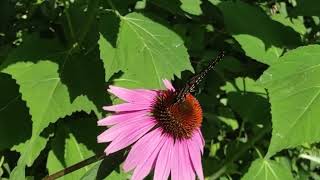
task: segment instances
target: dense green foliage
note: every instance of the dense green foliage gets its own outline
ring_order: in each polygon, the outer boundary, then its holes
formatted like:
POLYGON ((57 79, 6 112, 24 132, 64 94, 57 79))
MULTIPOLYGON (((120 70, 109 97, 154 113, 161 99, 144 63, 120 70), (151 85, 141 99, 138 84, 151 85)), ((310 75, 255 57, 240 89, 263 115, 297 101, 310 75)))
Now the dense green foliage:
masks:
MULTIPOLYGON (((320 0, 314 0, 227 0, 102 0, 0 0, 0 179, 39 179, 103 151, 105 145, 96 143, 96 137, 104 130, 96 126, 96 121, 106 115, 101 106, 120 102, 106 92, 108 84, 112 84, 129 88, 163 88, 162 79, 171 79, 176 87, 181 87, 193 74, 198 72, 223 49, 228 54, 206 78, 197 90, 196 95, 203 107, 204 117, 202 128, 206 143, 202 162, 205 176, 209 179, 320 179, 320 21, 320 0)), ((90 165, 63 177, 65 179, 128 179, 131 175, 122 171, 121 166, 126 150, 111 155, 104 160, 90 165)))

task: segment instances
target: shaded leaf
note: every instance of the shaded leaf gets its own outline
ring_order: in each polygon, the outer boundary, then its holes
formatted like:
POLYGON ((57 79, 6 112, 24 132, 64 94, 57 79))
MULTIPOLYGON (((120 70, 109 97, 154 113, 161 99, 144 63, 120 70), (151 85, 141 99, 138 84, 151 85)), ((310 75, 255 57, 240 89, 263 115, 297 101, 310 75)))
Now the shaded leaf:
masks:
MULTIPOLYGON (((65 127, 61 125, 52 144, 52 149, 49 153, 47 163, 47 167, 50 175, 65 168, 75 164, 84 160, 94 155, 94 152, 90 150, 83 144, 79 142, 75 136, 71 132, 68 127, 65 127)), ((62 179, 68 180, 69 179, 79 179, 94 165, 91 164, 69 174, 65 175, 62 179)))
POLYGON ((259 87, 257 83, 253 80, 249 78, 238 78, 232 83, 228 82, 222 89, 227 90, 228 104, 237 114, 239 114, 244 121, 264 124, 268 122, 271 117, 270 112, 270 105, 267 98, 267 93, 265 89, 261 87, 259 87))
POLYGON ((122 153, 116 153, 106 157, 101 161, 96 164, 85 174, 81 178, 81 180, 88 180, 95 179, 100 180, 104 179, 109 180, 128 179, 128 173, 126 173, 122 172, 121 168, 119 168, 119 165, 123 159, 122 153))
POLYGON ((317 0, 296 0, 297 5, 292 11, 292 15, 297 16, 320 16, 320 2, 317 0))
POLYGON ((31 136, 31 117, 26 106, 25 102, 21 100, 21 95, 19 92, 19 88, 15 81, 8 75, 0 72, 0 84, 6 89, 1 93, 0 100, 0 150, 7 148, 10 148, 14 145, 16 145, 25 141, 31 136))

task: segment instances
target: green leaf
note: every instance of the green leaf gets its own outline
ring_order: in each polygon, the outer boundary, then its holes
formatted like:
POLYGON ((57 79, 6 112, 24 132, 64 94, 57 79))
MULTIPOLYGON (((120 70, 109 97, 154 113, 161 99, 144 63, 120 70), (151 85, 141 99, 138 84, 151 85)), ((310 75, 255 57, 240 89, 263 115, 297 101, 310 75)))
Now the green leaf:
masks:
POLYGON ((267 88, 269 93, 271 105, 273 128, 271 143, 269 147, 268 154, 270 156, 283 149, 297 146, 306 143, 320 142, 320 130, 319 121, 320 111, 317 110, 320 105, 320 82, 319 78, 320 74, 320 45, 311 45, 309 46, 301 47, 291 51, 281 57, 279 62, 270 67, 267 71, 266 70, 260 79, 263 86, 267 88))
MULTIPOLYGON (((56 136, 52 144, 52 149, 49 153, 47 161, 47 167, 50 175, 65 168, 75 164, 84 160, 94 155, 94 152, 88 149, 84 144, 80 143, 67 127, 60 126, 60 128, 56 134, 56 136)), ((92 164, 80 169, 72 173, 65 175, 62 179, 66 180, 79 179, 94 165, 92 164)))
POLYGON ((0 100, 0 150, 7 148, 11 148, 14 145, 16 145, 25 141, 31 136, 31 117, 26 106, 25 102, 22 101, 21 96, 19 92, 19 88, 15 81, 8 75, 0 72, 0 83, 6 90, 1 93, 0 100))
POLYGON ((22 97, 26 102, 32 116, 33 125, 32 130, 32 138, 18 151, 22 154, 18 162, 18 166, 32 165, 34 160, 40 153, 45 146, 46 142, 44 138, 39 135, 50 123, 53 123, 62 117, 69 115, 73 112, 82 110, 89 112, 95 109, 95 105, 84 96, 79 96, 71 103, 69 95, 66 85, 62 84, 57 71, 58 69, 58 65, 49 61, 42 61, 36 64, 30 63, 17 63, 8 67, 8 68, 3 71, 13 76, 17 81, 20 86, 20 90, 22 97))
POLYGON ((199 0, 180 0, 181 4, 181 9, 193 15, 201 15, 202 13, 202 11, 200 5, 201 5, 201 1, 199 0))
POLYGON ((263 10, 256 6, 252 6, 241 1, 232 2, 230 1, 224 1, 217 5, 222 12, 224 17, 224 22, 227 30, 237 41, 245 52, 247 56, 257 60, 266 64, 271 64, 278 60, 282 53, 284 48, 295 47, 300 44, 300 38, 299 34, 295 32, 291 27, 285 26, 278 22, 271 20, 263 10), (250 23, 245 23, 243 22, 250 19, 250 23))
POLYGON ((260 39, 254 36, 245 34, 240 34, 238 35, 233 35, 233 36, 240 44, 243 50, 245 51, 246 55, 260 62, 262 62, 269 65, 275 63, 281 55, 283 53, 283 49, 277 47, 273 45, 270 45, 270 47, 267 47, 265 43, 260 39))
POLYGON ((306 34, 304 33, 307 33, 307 30, 304 24, 303 20, 299 19, 292 18, 286 17, 281 14, 276 14, 270 17, 272 18, 272 19, 279 22, 284 25, 290 27, 302 36, 306 34))
MULTIPOLYGON (((82 66, 76 64, 84 61, 78 58, 78 62, 74 63, 74 66, 70 66, 68 61, 73 62, 71 51, 60 51, 64 49, 59 45, 57 41, 40 39, 34 36, 30 36, 25 39, 25 44, 14 50, 8 57, 2 66, 2 72, 9 74, 15 79, 20 88, 19 90, 23 99, 26 103, 32 118, 32 136, 27 142, 14 148, 21 154, 19 159, 17 168, 13 171, 12 178, 17 179, 21 178, 24 174, 24 165, 31 166, 40 153, 44 148, 48 139, 39 135, 50 123, 54 123, 59 119, 78 111, 84 111, 88 113, 92 111, 99 115, 96 106, 87 98, 95 99, 95 97, 90 96, 92 91, 96 90, 96 86, 84 88, 78 85, 80 83, 74 82, 70 83, 69 79, 73 77, 73 81, 81 81, 82 84, 87 86, 92 83, 96 83, 99 78, 95 79, 97 81, 93 81, 89 78, 96 73, 91 73, 86 76, 82 75, 78 77, 83 79, 78 79, 74 76, 70 76, 69 72, 74 74, 91 72, 92 65, 99 72, 93 61, 82 66), (60 73, 64 75, 62 80, 59 73, 59 62, 63 65, 64 69, 60 73), (74 85, 69 88, 64 83, 74 85)), ((104 91, 101 87, 100 91, 104 91)), ((96 94, 100 94, 97 90, 96 94)))
MULTIPOLYGON (((124 74, 114 81, 119 85, 133 87, 160 88, 158 87, 163 87, 162 78, 173 79, 174 74, 180 77, 181 70, 193 70, 188 58, 188 54, 183 42, 179 36, 165 26, 158 23, 140 14, 132 13, 121 18, 121 23, 114 56, 111 60, 109 56, 102 58, 107 68, 106 71, 112 74, 121 70, 124 74)), ((110 48, 106 47, 107 41, 100 39, 100 48, 102 55, 107 53, 102 52, 110 50, 110 48)), ((111 49, 109 52, 113 53, 111 49)))
POLYGON ((263 87, 259 86, 259 83, 250 78, 237 78, 233 81, 229 82, 227 82, 225 86, 222 87, 222 90, 226 91, 227 93, 234 92, 239 92, 244 93, 248 92, 255 93, 264 97, 268 97, 266 95, 266 91, 263 87))
POLYGON ((263 124, 267 123, 270 118, 270 105, 267 98, 267 93, 265 89, 259 86, 257 82, 249 78, 238 78, 232 83, 228 82, 223 88, 227 93, 228 100, 228 104, 236 113, 240 115, 243 120, 247 122, 253 122, 263 124), (246 106, 242 105, 245 101, 246 106))
POLYGON ((117 153, 110 156, 108 156, 101 161, 96 164, 85 174, 81 177, 81 180, 103 179, 109 180, 128 179, 129 174, 128 173, 124 173, 119 166, 119 165, 123 158, 121 153, 117 153))
POLYGON ((270 180, 283 180, 281 179, 289 180, 293 180, 293 177, 291 173, 290 169, 287 168, 283 166, 279 163, 275 161, 266 159, 256 159, 251 165, 248 171, 242 179, 243 180, 259 179, 270 180))
POLYGON ((32 115, 33 127, 33 134, 40 134, 44 128, 46 128, 49 124, 54 122, 58 119, 70 114, 75 111, 84 110, 87 112, 89 112, 95 108, 92 102, 90 102, 85 96, 80 96, 73 101, 75 102, 70 102, 69 94, 67 88, 61 81, 58 72, 58 64, 48 61, 42 61, 36 64, 32 63, 17 63, 5 69, 3 72, 10 74, 17 82, 20 86, 20 90, 22 97, 27 103, 27 105, 30 109, 30 114, 32 115))

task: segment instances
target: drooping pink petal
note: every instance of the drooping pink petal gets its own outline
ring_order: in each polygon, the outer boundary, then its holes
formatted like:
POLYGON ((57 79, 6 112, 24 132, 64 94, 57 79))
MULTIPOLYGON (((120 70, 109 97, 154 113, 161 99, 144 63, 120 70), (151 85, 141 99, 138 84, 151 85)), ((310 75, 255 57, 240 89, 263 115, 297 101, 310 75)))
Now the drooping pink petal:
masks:
POLYGON ((122 134, 127 134, 128 132, 128 131, 136 129, 142 127, 146 124, 148 124, 151 122, 155 123, 150 117, 147 116, 143 117, 136 117, 132 118, 125 122, 117 124, 108 129, 97 137, 99 143, 105 142, 109 142, 113 140, 117 137, 122 134))
POLYGON ((171 169, 171 180, 177 180, 181 179, 180 176, 182 172, 181 172, 179 164, 180 159, 179 150, 179 146, 177 140, 174 144, 173 148, 172 157, 170 161, 171 161, 170 165, 171 169))
POLYGON ((125 103, 123 103, 121 104, 109 106, 104 106, 103 109, 109 111, 114 111, 118 112, 127 111, 132 111, 143 110, 150 109, 151 104, 150 102, 150 105, 142 104, 125 103))
POLYGON ((202 152, 205 144, 205 141, 202 134, 200 129, 198 128, 197 130, 201 139, 202 145, 202 152))
POLYGON ((169 90, 175 91, 175 89, 169 80, 165 79, 164 78, 163 82, 166 88, 169 90))
POLYGON ((123 168, 126 172, 127 172, 133 169, 142 161, 144 161, 145 158, 152 153, 155 147, 160 143, 161 137, 161 132, 158 127, 157 129, 154 130, 150 132, 144 136, 138 141, 133 145, 124 163, 123 168))
POLYGON ((202 167, 201 156, 201 147, 199 147, 199 143, 197 142, 193 139, 189 139, 187 142, 188 149, 190 158, 193 166, 196 172, 199 179, 202 180, 204 179, 202 167))
POLYGON ((134 131, 130 132, 127 134, 121 135, 111 142, 107 148, 105 150, 106 155, 120 150, 130 145, 139 139, 144 135, 151 129, 155 126, 156 123, 151 121, 147 124, 142 124, 144 125, 138 128, 134 131))
POLYGON ((111 115, 98 121, 98 125, 101 126, 110 126, 122 122, 120 123, 125 122, 133 118, 137 117, 141 117, 145 115, 148 115, 148 111, 144 110, 139 111, 125 112, 124 112, 111 115))
POLYGON ((203 152, 203 150, 205 142, 201 132, 200 129, 197 129, 193 134, 192 138, 191 139, 197 143, 199 148, 200 148, 202 154, 203 152))
MULTIPOLYGON (((166 139, 163 135, 160 137, 160 141, 158 145, 152 148, 155 148, 149 156, 146 155, 146 159, 145 157, 144 161, 140 162, 136 168, 135 169, 132 178, 132 180, 141 180, 148 175, 153 166, 154 163, 157 158, 158 155, 160 150, 163 146, 166 139)), ((142 153, 143 155, 143 152, 142 153)))
POLYGON ((115 86, 109 86, 109 87, 108 91, 113 94, 120 98, 121 99, 128 102, 139 104, 148 104, 155 98, 156 94, 151 98, 150 97, 150 93, 147 93, 134 90, 115 86))
POLYGON ((154 175, 154 180, 167 180, 169 176, 170 172, 170 161, 172 157, 172 153, 173 145, 174 145, 173 138, 169 136, 167 136, 165 142, 165 143, 160 152, 155 166, 154 175))

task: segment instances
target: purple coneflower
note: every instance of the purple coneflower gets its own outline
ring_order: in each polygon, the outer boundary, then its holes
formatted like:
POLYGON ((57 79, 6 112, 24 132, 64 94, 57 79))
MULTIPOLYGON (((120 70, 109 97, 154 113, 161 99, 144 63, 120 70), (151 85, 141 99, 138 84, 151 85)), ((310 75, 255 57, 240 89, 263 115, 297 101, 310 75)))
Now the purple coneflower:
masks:
POLYGON ((111 85, 108 91, 126 102, 122 104, 110 106, 105 106, 103 110, 114 111, 114 114, 98 121, 98 126, 112 126, 97 137, 99 143, 111 142, 104 151, 107 155, 127 147, 134 143, 124 163, 123 167, 126 172, 133 170, 132 180, 142 179, 147 176, 152 169, 154 169, 154 180, 163 180, 168 179, 170 172, 172 180, 194 180, 196 175, 200 180, 204 180, 201 161, 201 154, 203 153, 204 141, 200 129, 202 121, 202 110, 199 103, 189 92, 186 96, 184 101, 180 103, 174 103, 176 95, 175 90, 170 81, 164 79, 164 84, 168 90, 127 89, 111 85))

